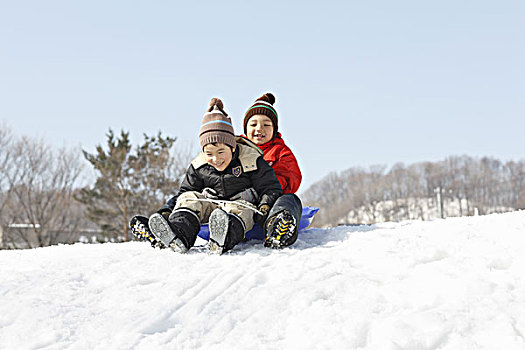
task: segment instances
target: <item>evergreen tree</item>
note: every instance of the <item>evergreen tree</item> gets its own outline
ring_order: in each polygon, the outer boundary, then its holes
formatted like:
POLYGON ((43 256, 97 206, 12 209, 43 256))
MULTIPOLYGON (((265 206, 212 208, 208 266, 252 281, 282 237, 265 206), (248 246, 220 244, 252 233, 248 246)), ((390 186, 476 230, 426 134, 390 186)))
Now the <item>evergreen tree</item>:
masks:
POLYGON ((150 137, 144 133, 144 143, 140 145, 133 152, 128 132, 121 131, 120 137, 116 138, 111 128, 107 135, 107 151, 100 145, 96 147, 96 154, 90 154, 83 150, 84 156, 93 166, 97 174, 96 183, 90 188, 84 188, 76 199, 87 205, 87 215, 89 219, 99 225, 108 238, 115 238, 119 240, 129 240, 128 223, 131 216, 139 213, 148 214, 159 208, 169 194, 178 189, 180 177, 183 169, 170 153, 177 138, 163 137, 160 131, 156 136, 150 137))

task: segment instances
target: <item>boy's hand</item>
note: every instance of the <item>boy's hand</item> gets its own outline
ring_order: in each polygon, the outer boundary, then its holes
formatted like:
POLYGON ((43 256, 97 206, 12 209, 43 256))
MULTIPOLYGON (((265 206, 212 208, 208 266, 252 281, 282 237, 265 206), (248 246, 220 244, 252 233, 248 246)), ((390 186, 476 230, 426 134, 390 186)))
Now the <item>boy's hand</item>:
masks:
POLYGON ((270 206, 267 204, 262 204, 264 205, 259 206, 258 210, 262 212, 264 216, 267 216, 270 209, 270 206))
POLYGON ((263 213, 263 215, 261 215, 257 213, 254 215, 254 219, 260 227, 264 227, 264 222, 266 221, 268 214, 270 210, 270 206, 267 204, 263 204, 258 207, 258 210, 263 213))
POLYGON ((218 192, 211 188, 204 188, 202 192, 202 194, 205 198, 210 199, 218 199, 218 192))

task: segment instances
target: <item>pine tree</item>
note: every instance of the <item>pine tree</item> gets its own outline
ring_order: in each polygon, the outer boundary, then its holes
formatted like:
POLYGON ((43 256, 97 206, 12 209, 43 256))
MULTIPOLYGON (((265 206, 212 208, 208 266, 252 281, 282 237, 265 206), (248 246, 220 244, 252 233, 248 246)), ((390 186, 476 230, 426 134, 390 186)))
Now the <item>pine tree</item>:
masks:
POLYGON ((144 143, 140 145, 133 152, 128 132, 121 131, 120 137, 116 138, 111 128, 107 135, 107 151, 100 145, 96 147, 96 154, 90 154, 83 150, 84 156, 93 166, 97 174, 96 183, 90 188, 83 188, 77 199, 87 206, 87 215, 90 220, 98 224, 107 237, 125 241, 129 240, 128 223, 130 217, 138 213, 148 214, 158 209, 165 200, 168 194, 178 189, 180 175, 183 167, 175 161, 170 152, 177 138, 163 137, 159 131, 157 136, 150 137, 144 133, 144 143))

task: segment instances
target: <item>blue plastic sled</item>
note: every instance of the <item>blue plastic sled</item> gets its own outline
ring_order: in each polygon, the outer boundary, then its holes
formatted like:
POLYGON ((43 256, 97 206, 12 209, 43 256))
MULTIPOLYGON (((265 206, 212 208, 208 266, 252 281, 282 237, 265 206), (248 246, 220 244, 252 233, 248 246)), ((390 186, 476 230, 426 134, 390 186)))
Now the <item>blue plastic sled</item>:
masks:
MULTIPOLYGON (((302 214, 299 225, 299 235, 306 228, 310 225, 312 220, 314 216, 319 210, 319 208, 306 206, 308 207, 303 207, 302 214)), ((248 239, 264 240, 265 236, 262 228, 256 224, 251 230, 246 233, 245 237, 248 239)), ((205 225, 201 225, 201 229, 198 236, 206 240, 209 240, 209 231, 208 224, 203 224, 205 225)))

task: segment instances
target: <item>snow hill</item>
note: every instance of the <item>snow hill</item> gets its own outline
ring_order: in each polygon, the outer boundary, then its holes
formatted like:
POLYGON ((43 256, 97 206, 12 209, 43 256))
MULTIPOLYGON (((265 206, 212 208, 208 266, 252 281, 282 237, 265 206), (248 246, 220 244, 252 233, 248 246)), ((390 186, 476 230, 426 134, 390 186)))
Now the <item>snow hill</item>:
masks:
POLYGON ((415 221, 306 231, 293 248, 277 251, 265 249, 260 242, 252 241, 242 244, 229 254, 210 257, 204 253, 203 241, 187 255, 179 255, 167 250, 154 250, 144 243, 58 246, 25 251, 0 251, 0 349, 443 349, 525 349, 525 211, 479 217, 453 218, 428 222, 415 221))

